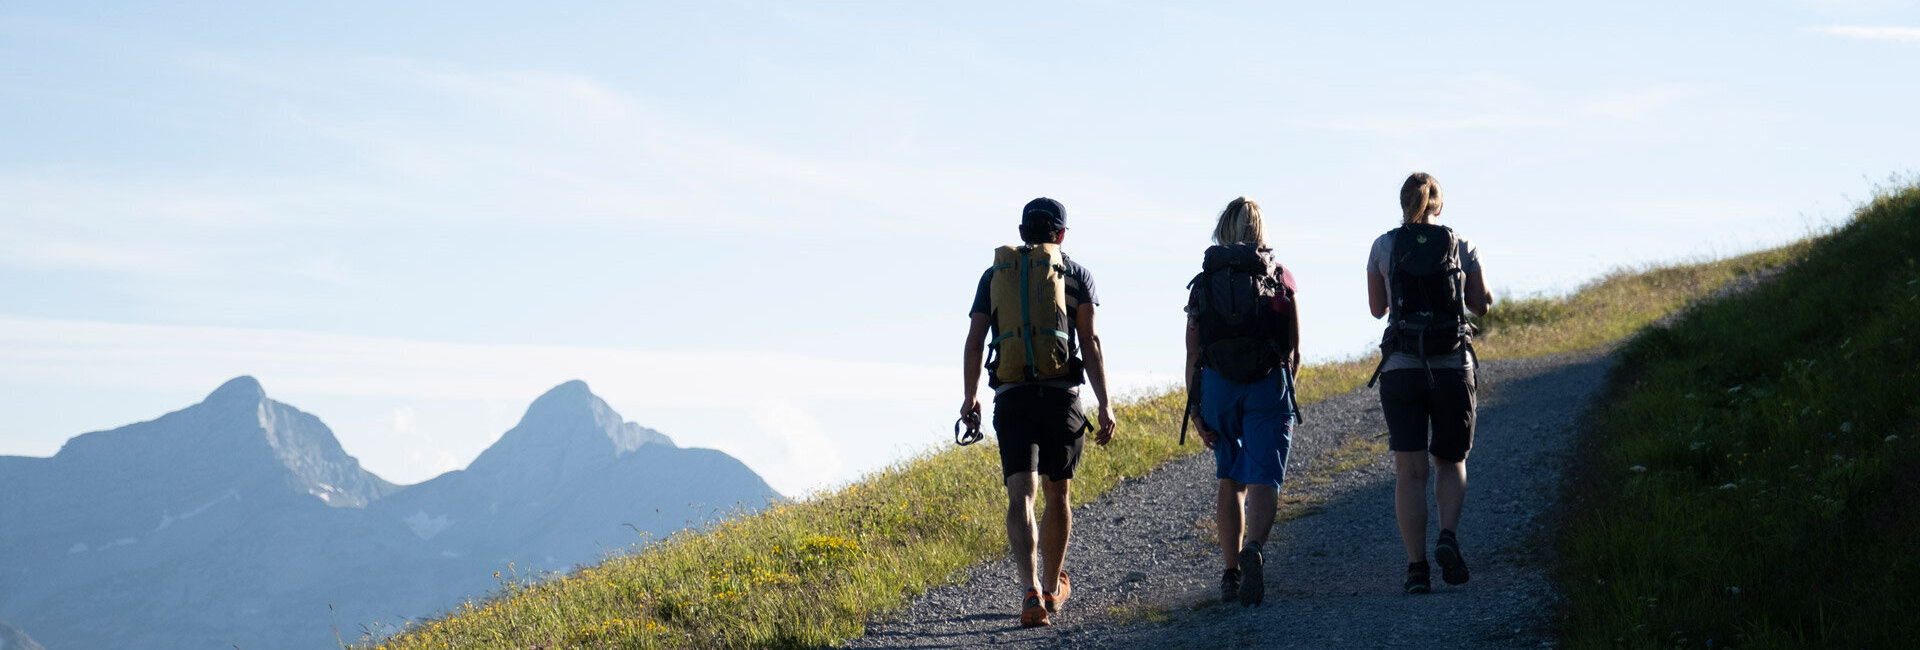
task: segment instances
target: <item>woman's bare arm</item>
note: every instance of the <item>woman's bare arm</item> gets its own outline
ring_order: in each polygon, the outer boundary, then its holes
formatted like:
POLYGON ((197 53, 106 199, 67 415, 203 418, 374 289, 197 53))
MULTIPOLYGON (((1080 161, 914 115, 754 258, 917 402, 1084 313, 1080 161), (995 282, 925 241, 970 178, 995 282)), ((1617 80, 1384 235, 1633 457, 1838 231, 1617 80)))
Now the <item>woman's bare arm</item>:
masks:
POLYGON ((1367 276, 1369 304, 1372 315, 1377 319, 1385 316, 1388 310, 1388 292, 1385 279, 1379 274, 1369 271, 1367 276))

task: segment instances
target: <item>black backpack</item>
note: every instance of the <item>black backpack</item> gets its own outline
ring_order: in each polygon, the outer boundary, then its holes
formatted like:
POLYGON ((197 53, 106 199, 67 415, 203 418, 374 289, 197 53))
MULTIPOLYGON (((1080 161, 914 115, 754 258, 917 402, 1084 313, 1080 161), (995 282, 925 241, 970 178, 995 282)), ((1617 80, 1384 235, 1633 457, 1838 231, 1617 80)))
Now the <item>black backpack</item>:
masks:
POLYGON ((1441 225, 1409 223, 1392 232, 1393 240, 1387 280, 1392 301, 1389 312, 1389 323, 1382 337, 1382 368, 1387 357, 1397 351, 1424 358, 1456 352, 1470 347, 1473 328, 1465 313, 1465 290, 1466 276, 1458 251, 1458 238, 1451 229, 1441 225))
POLYGON ((1232 382, 1249 383, 1259 380, 1290 359, 1293 321, 1273 308, 1276 294, 1290 304, 1294 293, 1281 282, 1283 270, 1272 259, 1271 251, 1251 244, 1214 245, 1206 250, 1202 270, 1188 285, 1190 312, 1195 317, 1202 350, 1201 366, 1215 369, 1232 382))

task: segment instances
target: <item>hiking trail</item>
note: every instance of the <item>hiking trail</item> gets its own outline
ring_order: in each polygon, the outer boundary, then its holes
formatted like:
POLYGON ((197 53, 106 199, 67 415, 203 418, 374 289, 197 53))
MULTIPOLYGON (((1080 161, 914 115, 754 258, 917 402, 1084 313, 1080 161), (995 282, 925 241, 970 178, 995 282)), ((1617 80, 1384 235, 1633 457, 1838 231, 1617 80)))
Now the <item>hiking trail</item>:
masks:
MULTIPOLYGON (((1075 589, 1051 627, 1021 629, 1018 625, 1019 588, 1011 560, 1002 557, 967 568, 962 583, 932 589, 905 607, 870 620, 867 635, 844 643, 849 648, 956 648, 992 645, 1013 648, 1224 648, 1229 647, 1458 648, 1555 646, 1553 613, 1559 599, 1546 574, 1552 537, 1546 514, 1559 495, 1580 418, 1603 389, 1615 348, 1606 345, 1583 353, 1481 363, 1478 380, 1479 419, 1468 467, 1468 493, 1459 535, 1473 578, 1461 586, 1446 585, 1435 571, 1434 594, 1408 597, 1401 590, 1406 562, 1392 508, 1394 473, 1376 390, 1363 389, 1305 406, 1306 422, 1294 432, 1280 515, 1267 549, 1265 605, 1251 608, 1217 602, 1221 561, 1212 530, 1216 484, 1210 452, 1176 459, 1142 477, 1131 477, 1097 500, 1077 508, 1066 565, 1075 589)), ((1437 515, 1429 504, 1428 550, 1438 532, 1437 515)), ((1100 450, 1090 446, 1086 463, 1099 463, 1100 450)))

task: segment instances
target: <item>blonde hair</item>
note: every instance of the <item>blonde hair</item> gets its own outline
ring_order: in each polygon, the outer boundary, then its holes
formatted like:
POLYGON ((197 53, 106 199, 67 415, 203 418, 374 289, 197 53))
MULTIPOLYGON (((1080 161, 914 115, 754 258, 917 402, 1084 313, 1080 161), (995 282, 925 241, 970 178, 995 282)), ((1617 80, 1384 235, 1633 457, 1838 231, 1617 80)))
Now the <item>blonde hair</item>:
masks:
POLYGON ((1257 203, 1246 197, 1242 196, 1230 201, 1219 217, 1213 236, 1215 243, 1225 245, 1240 243, 1251 243, 1264 249, 1267 245, 1260 209, 1257 203))
POLYGON ((1436 215, 1441 211, 1443 204, 1442 191, 1436 179, 1424 172, 1417 172, 1410 175, 1401 187, 1400 202, 1403 212, 1403 223, 1430 223, 1432 215, 1436 215))

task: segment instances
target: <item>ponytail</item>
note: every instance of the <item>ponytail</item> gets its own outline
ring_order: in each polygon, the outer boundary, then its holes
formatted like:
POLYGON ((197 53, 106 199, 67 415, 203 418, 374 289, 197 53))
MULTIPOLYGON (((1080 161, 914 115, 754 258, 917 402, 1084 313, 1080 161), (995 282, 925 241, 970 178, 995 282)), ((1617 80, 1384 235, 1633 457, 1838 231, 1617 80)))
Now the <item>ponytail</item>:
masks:
POLYGON ((1443 204, 1441 189, 1438 183, 1431 175, 1424 172, 1417 172, 1410 175, 1402 186, 1400 194, 1400 202, 1403 212, 1403 223, 1430 223, 1430 217, 1440 212, 1443 204))

